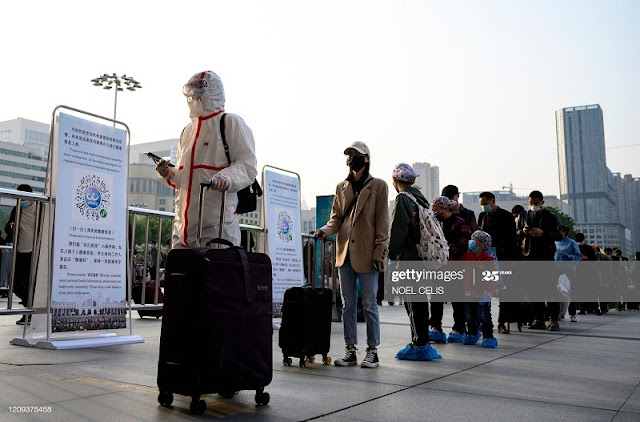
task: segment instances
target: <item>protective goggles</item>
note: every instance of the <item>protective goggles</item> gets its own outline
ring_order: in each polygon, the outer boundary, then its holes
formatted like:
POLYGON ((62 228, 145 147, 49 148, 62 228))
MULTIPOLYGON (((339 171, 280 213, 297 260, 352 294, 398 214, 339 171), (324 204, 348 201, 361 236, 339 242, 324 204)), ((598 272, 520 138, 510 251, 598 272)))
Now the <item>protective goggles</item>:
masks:
POLYGON ((205 89, 209 85, 205 79, 198 79, 188 83, 183 86, 183 94, 187 97, 200 97, 205 94, 205 89))

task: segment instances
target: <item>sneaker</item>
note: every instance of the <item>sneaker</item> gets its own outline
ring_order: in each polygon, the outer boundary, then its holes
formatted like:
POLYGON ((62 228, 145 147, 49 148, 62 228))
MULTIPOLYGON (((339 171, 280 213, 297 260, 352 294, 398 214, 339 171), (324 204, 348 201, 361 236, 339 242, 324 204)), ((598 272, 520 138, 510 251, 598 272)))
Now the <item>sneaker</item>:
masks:
POLYGON ((403 349, 398 352, 395 357, 402 360, 423 361, 429 361, 435 359, 440 359, 441 357, 434 348, 429 345, 419 346, 410 343, 403 349))
POLYGON ((475 345, 481 337, 481 333, 479 331, 477 334, 473 336, 468 334, 462 334, 462 344, 467 345, 475 345))
POLYGON ((367 348, 366 351, 366 355, 364 359, 361 364, 361 367, 371 368, 375 368, 379 366, 379 362, 377 353, 377 349, 375 347, 373 348, 367 348))
POLYGON ((548 329, 550 330, 548 331, 559 331, 559 323, 557 322, 551 322, 551 323, 548 329))
POLYGON ((351 349, 347 348, 345 350, 345 354, 340 358, 335 361, 335 365, 338 366, 353 366, 357 365, 357 358, 356 353, 357 349, 355 347, 351 349))
POLYGON ((577 322, 577 318, 576 315, 571 315, 570 317, 570 321, 573 322, 577 322))
POLYGON ((448 335, 447 342, 450 343, 462 343, 462 334, 454 330, 448 335))
POLYGON ((447 341, 447 337, 442 331, 434 330, 430 330, 429 333, 429 339, 435 343, 446 343, 447 341))
POLYGON ((504 325, 506 324, 499 324, 498 327, 498 332, 502 334, 507 334, 511 331, 504 325))
POLYGON ((535 320, 529 325, 529 329, 545 329, 545 325, 542 321, 536 320, 535 320))
POLYGON ((496 348, 498 345, 497 339, 492 337, 493 338, 484 338, 482 343, 482 347, 485 348, 496 348))
POLYGON ((25 325, 26 319, 26 315, 23 315, 21 319, 17 321, 16 322, 17 325, 25 325))

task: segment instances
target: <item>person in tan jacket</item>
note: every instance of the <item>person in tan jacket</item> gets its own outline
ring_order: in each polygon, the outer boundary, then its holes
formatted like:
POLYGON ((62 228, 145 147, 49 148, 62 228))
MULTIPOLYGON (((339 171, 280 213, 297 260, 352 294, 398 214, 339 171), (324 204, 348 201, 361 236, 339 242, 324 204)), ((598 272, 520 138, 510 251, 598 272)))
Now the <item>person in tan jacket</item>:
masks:
POLYGON ((359 280, 362 292, 362 300, 367 330, 367 353, 360 366, 371 368, 378 367, 379 363, 376 347, 380 344, 380 332, 378 308, 376 300, 378 273, 384 271, 389 237, 388 198, 388 185, 382 180, 369 175, 370 153, 366 144, 358 141, 346 148, 344 154, 348 156, 347 163, 350 169, 347 179, 338 184, 332 207, 330 220, 315 233, 320 240, 337 233, 336 268, 338 266, 344 306, 343 311, 343 323, 346 351, 343 357, 334 361, 337 366, 348 366, 357 365, 356 349, 357 339, 357 281, 359 280))

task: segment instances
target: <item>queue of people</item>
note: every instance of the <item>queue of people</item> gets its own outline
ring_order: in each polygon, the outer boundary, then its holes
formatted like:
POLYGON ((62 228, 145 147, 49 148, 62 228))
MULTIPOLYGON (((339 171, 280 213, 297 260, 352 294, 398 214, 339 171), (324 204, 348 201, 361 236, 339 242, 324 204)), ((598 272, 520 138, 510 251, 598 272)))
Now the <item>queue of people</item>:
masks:
MULTIPOLYGON (((543 302, 523 303, 524 298, 505 296, 498 313, 498 333, 509 334, 509 323, 516 321, 532 330, 559 331, 559 323, 568 309, 572 323, 576 321, 576 311, 588 305, 570 303, 570 287, 562 288, 562 279, 576 278, 574 261, 590 259, 584 252, 585 248, 569 237, 569 228, 560 224, 557 216, 545 208, 543 193, 534 189, 527 198, 529 210, 517 205, 511 211, 500 208, 492 192, 482 192, 478 199, 481 211, 477 219, 474 212, 458 203, 459 192, 457 186, 449 185, 430 203, 413 185, 418 174, 406 163, 398 164, 392 171, 393 186, 397 193, 388 227, 385 183, 369 174, 370 150, 363 142, 355 142, 344 151, 350 171, 346 179, 338 184, 330 220, 315 233, 320 240, 337 232, 337 260, 344 301, 343 319, 345 354, 334 363, 339 366, 357 365, 356 348, 358 342, 355 317, 356 279, 361 283, 367 331, 367 353, 360 366, 370 368, 380 365, 376 347, 380 344, 378 307, 381 303, 378 291, 379 273, 384 272, 387 259, 390 268, 395 268, 399 261, 416 261, 422 259, 417 248, 424 225, 420 221, 420 208, 430 209, 446 241, 449 261, 475 262, 476 268, 495 270, 499 261, 564 261, 568 267, 557 266, 558 272, 548 279, 532 275, 512 286, 511 295, 518 295, 525 287, 542 282, 546 295, 543 302)), ((443 330, 442 323, 444 304, 435 298, 427 302, 404 302, 410 325, 410 343, 395 354, 398 359, 425 361, 442 358, 431 343, 459 343, 473 346, 482 338, 482 348, 495 348, 499 344, 494 335, 491 305, 497 282, 478 285, 465 284, 457 287, 467 298, 466 302, 452 302, 454 324, 448 335, 443 330)))
MULTIPOLYGON (((338 366, 357 366, 357 284, 361 289, 362 305, 366 328, 366 353, 359 365, 366 368, 378 368, 380 337, 378 283, 388 264, 393 267, 397 262, 422 259, 415 245, 421 242, 420 210, 428 210, 434 218, 450 261, 474 262, 483 268, 494 269, 496 261, 543 261, 622 260, 620 250, 607 250, 602 254, 584 243, 584 236, 577 234, 575 242, 569 238, 568 228, 561 227, 556 216, 544 207, 544 196, 534 189, 528 196, 529 211, 518 205, 510 211, 500 208, 491 192, 480 193, 478 200, 481 211, 478 216, 459 202, 460 192, 456 186, 448 184, 437 198, 426 198, 413 185, 418 175, 410 165, 401 162, 392 171, 393 187, 397 194, 390 219, 388 213, 388 187, 386 182, 370 174, 371 152, 366 143, 357 141, 344 150, 348 171, 346 179, 337 184, 330 219, 315 233, 319 240, 337 234, 336 266, 340 277, 343 304, 342 316, 345 346, 345 354, 334 362, 338 366)), ((222 81, 214 72, 206 71, 194 74, 183 87, 191 121, 183 130, 179 141, 176 165, 161 159, 156 168, 160 181, 176 191, 174 227, 171 244, 173 248, 195 247, 198 228, 198 188, 201 182, 210 182, 210 189, 220 193, 205 195, 204 206, 208 211, 202 222, 202 237, 205 241, 219 236, 220 212, 224 213, 222 237, 240 246, 240 230, 236 211, 238 195, 230 195, 221 211, 222 194, 241 190, 252 183, 258 173, 253 134, 242 118, 234 114, 226 114, 226 126, 221 125, 225 112, 225 97, 222 81)), ((450 332, 445 334, 442 324, 444 303, 435 299, 429 302, 404 303, 410 322, 411 342, 397 353, 396 358, 411 360, 433 360, 441 357, 430 343, 459 343, 473 346, 483 337, 482 348, 494 348, 499 345, 494 335, 491 305, 495 284, 485 284, 481 286, 462 285, 458 288, 469 300, 452 303, 454 324, 450 332)), ((33 203, 23 200, 18 240, 14 291, 26 305, 33 234, 29 229, 34 218, 33 203)), ((533 303, 531 315, 525 322, 529 329, 559 330, 559 320, 568 309, 571 321, 576 321, 577 306, 558 296, 550 295, 545 302, 533 303), (560 309, 561 298, 568 306, 560 309)), ((500 305, 498 317, 498 333, 509 333, 508 322, 521 319, 519 304, 509 301, 500 305)), ((152 241, 149 264, 152 279, 156 277, 157 245, 152 241)), ((522 280, 523 285, 533 282, 555 284, 559 278, 544 280, 522 280)), ((602 313, 596 303, 579 304, 580 314, 595 306, 602 313)), ((5 229, 11 237, 15 225, 11 218, 5 229)), ((28 185, 21 185, 18 190, 32 191, 28 185)), ((25 323, 24 316, 18 323, 25 323)))

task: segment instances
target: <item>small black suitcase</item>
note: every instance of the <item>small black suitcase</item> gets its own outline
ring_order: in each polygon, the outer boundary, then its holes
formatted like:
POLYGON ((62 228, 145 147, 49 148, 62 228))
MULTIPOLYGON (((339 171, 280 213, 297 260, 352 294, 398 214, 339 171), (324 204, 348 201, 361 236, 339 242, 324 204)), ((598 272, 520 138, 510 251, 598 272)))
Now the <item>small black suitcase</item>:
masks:
MULTIPOLYGON (((153 304, 154 302, 155 288, 155 280, 148 280, 145 285, 145 304, 153 304)), ((142 282, 134 282, 132 289, 132 298, 136 304, 142 304, 142 282)), ((155 317, 157 319, 163 316, 163 310, 138 310, 139 315, 141 318, 147 316, 155 317)), ((162 290, 158 290, 158 303, 163 303, 164 298, 162 290)))
MULTIPOLYGON (((167 257, 164 299, 164 311, 161 332, 157 383, 160 391, 158 400, 161 405, 171 407, 174 393, 192 397, 190 412, 203 415, 207 404, 200 398, 202 394, 218 393, 225 398, 231 398, 239 390, 256 390, 255 400, 258 405, 267 405, 270 395, 263 390, 271 381, 273 372, 272 339, 273 330, 272 311, 272 270, 270 258, 263 253, 249 253, 240 248, 212 249, 207 248, 175 249, 170 251, 167 257)), ((227 242, 217 239, 212 242, 227 242)))
POLYGON ((323 364, 331 364, 331 358, 327 356, 330 348, 330 341, 332 317, 332 290, 328 288, 318 288, 307 286, 290 288, 285 291, 282 309, 282 321, 279 333, 279 346, 282 350, 284 364, 289 366, 293 363, 291 357, 299 358, 299 367, 305 367, 309 361, 314 363, 316 354, 322 354, 323 364))

